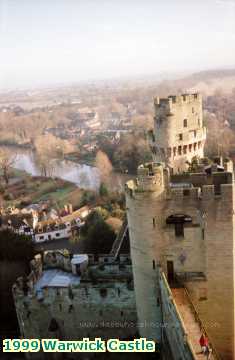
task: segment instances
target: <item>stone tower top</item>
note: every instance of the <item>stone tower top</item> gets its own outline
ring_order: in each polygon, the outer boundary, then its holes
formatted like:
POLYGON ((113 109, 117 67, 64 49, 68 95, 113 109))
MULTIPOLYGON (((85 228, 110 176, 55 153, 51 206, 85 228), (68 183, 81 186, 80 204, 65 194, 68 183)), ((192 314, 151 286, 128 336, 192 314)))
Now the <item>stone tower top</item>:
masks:
POLYGON ((193 94, 171 95, 166 98, 163 98, 155 97, 154 102, 155 107, 164 107, 168 105, 170 108, 174 106, 174 104, 178 105, 182 105, 186 103, 195 103, 199 102, 200 103, 202 102, 202 98, 201 94, 197 93, 193 93, 193 94))
POLYGON ((202 98, 200 94, 196 93, 192 94, 186 94, 175 96, 170 96, 167 98, 163 98, 155 97, 154 102, 155 113, 154 120, 154 129, 150 134, 150 144, 152 151, 154 161, 160 162, 164 162, 172 169, 174 173, 181 172, 187 170, 187 162, 191 161, 193 157, 198 156, 200 159, 204 154, 204 146, 206 138, 206 130, 203 126, 202 111, 202 98))

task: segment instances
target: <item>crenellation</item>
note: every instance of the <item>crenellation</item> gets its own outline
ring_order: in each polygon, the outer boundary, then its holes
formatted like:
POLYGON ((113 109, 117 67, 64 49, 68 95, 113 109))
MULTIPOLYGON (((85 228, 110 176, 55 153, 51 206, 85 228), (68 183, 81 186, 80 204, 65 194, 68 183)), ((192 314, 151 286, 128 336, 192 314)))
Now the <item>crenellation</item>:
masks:
POLYGON ((135 191, 138 192, 149 191, 151 192, 156 191, 160 191, 164 189, 164 182, 166 181, 167 177, 167 173, 164 173, 163 166, 163 164, 151 162, 153 163, 148 163, 144 165, 139 166, 137 172, 137 179, 135 191))
POLYGON ((200 103, 202 99, 201 95, 199 93, 195 93, 193 94, 189 94, 175 95, 171 95, 166 98, 162 98, 156 97, 154 99, 154 103, 155 105, 160 107, 162 106, 164 107, 169 104, 170 108, 173 104, 193 103, 200 103))
POLYGON ((201 189, 198 187, 194 187, 186 189, 182 187, 183 188, 171 188, 170 191, 169 196, 168 198, 172 200, 181 200, 186 201, 191 200, 193 201, 201 198, 201 189))
MULTIPOLYGON (((170 96, 166 99, 155 98, 154 132, 150 134, 150 143, 153 154, 153 162, 160 163, 156 168, 160 173, 151 171, 156 166, 143 165, 139 168, 137 182, 127 183, 126 201, 136 299, 138 318, 147 323, 164 321, 164 317, 169 318, 169 306, 165 304, 166 314, 161 312, 156 299, 159 295, 159 282, 152 272, 156 265, 160 265, 170 285, 174 288, 175 285, 187 288, 199 318, 211 340, 212 345, 224 360, 234 360, 235 348, 234 344, 235 324, 235 283, 234 238, 235 234, 234 203, 235 196, 233 166, 231 160, 218 157, 210 160, 204 159, 204 146, 206 138, 206 131, 202 119, 202 99, 200 94, 184 94, 179 96, 170 96), (207 324, 217 324, 216 328, 207 324)), ((163 341, 161 332, 148 326, 140 330, 141 336, 155 339, 159 342, 163 341)), ((170 332, 167 339, 172 349, 178 348, 170 332)))

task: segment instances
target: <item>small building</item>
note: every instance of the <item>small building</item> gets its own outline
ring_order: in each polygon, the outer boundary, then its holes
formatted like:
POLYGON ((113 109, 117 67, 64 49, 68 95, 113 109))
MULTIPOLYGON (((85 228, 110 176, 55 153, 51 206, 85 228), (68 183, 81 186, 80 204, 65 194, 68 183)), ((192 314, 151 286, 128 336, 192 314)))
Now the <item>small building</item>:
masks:
POLYGON ((72 223, 69 222, 65 223, 58 223, 47 225, 43 227, 38 226, 35 230, 34 239, 35 243, 39 243, 58 239, 66 239, 70 238, 72 234, 71 228, 71 224, 72 223))

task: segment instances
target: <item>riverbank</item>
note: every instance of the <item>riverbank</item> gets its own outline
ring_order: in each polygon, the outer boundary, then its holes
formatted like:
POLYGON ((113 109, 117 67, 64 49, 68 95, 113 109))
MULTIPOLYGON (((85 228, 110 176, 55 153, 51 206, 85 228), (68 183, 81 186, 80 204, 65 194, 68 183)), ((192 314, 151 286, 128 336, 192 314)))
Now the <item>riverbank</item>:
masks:
MULTIPOLYGON (((89 166, 94 167, 95 167, 96 154, 90 154, 92 153, 84 154, 81 158, 80 156, 73 153, 67 155, 65 155, 64 159, 72 162, 76 164, 80 164, 89 166)), ((132 172, 124 171, 119 167, 112 164, 112 166, 114 174, 116 173, 118 176, 121 175, 125 175, 127 174, 131 176, 136 176, 136 172, 132 172)))
POLYGON ((38 176, 31 176, 24 171, 16 169, 11 169, 10 174, 10 180, 7 186, 3 181, 0 188, 2 201, 6 207, 12 206, 21 208, 34 203, 38 203, 42 201, 47 201, 55 206, 62 207, 66 203, 73 201, 73 206, 78 206, 81 198, 82 192, 76 185, 68 181, 56 178, 55 179, 38 176))
MULTIPOLYGON (((83 164, 82 162, 78 163, 74 157, 69 159, 63 160, 55 159, 52 165, 52 171, 50 172, 50 176, 52 179, 57 178, 70 182, 76 185, 79 189, 89 190, 97 192, 99 189, 101 181, 100 171, 94 166, 94 156, 91 160, 90 165, 87 165, 88 159, 83 164)), ((34 152, 28 149, 22 149, 18 148, 8 147, 7 149, 10 153, 14 159, 14 168, 23 171, 27 172, 30 176, 41 176, 41 170, 39 166, 34 152)), ((113 191, 123 192, 125 182, 129 180, 132 176, 128 174, 121 173, 116 171, 111 173, 107 183, 111 184, 110 189, 113 191)))

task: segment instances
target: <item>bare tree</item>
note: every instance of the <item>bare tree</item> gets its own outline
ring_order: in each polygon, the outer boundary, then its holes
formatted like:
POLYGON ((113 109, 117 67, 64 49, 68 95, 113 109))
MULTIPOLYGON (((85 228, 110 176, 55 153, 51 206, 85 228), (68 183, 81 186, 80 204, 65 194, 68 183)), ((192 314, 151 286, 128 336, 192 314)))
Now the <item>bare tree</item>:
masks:
POLYGON ((112 165, 108 157, 105 153, 100 150, 97 153, 95 161, 95 165, 98 169, 100 172, 101 177, 101 181, 107 184, 109 183, 110 177, 112 170, 112 165))
POLYGON ((57 148, 56 139, 53 135, 47 134, 49 135, 42 135, 37 137, 35 141, 36 156, 36 160, 40 169, 42 177, 43 176, 51 176, 53 172, 53 160, 56 158, 57 154, 57 148))
POLYGON ((36 158, 38 165, 41 170, 41 174, 44 176, 52 176, 55 160, 59 158, 59 159, 64 158, 64 155, 68 153, 73 151, 74 149, 73 145, 68 142, 67 140, 63 140, 58 138, 51 134, 42 135, 37 137, 34 142, 36 151, 36 158))
POLYGON ((10 176, 10 170, 14 163, 16 158, 16 155, 12 155, 7 149, 1 149, 0 152, 0 168, 2 172, 3 177, 6 184, 7 185, 8 185, 10 176))

